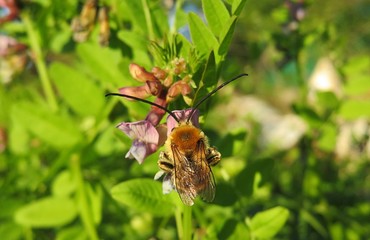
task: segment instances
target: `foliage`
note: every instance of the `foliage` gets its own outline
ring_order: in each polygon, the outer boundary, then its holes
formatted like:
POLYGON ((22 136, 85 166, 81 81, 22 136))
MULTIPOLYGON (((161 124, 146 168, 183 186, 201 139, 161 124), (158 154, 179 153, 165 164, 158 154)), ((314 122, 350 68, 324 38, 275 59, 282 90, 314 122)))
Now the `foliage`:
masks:
POLYGON ((368 176, 370 152, 369 129, 369 75, 370 63, 368 42, 370 34, 365 25, 369 17, 364 2, 349 3, 302 1, 287 1, 283 4, 240 0, 202 0, 200 4, 178 0, 174 6, 167 7, 160 1, 150 0, 132 1, 128 0, 66 1, 24 1, 20 6, 1 6, 20 20, 1 17, 1 35, 15 39, 8 50, 1 49, 0 76, 0 184, 2 192, 0 199, 0 236, 4 239, 169 239, 281 239, 365 239, 370 237, 368 176), (148 157, 142 165, 123 157, 130 147, 130 140, 114 127, 118 122, 143 120, 150 107, 143 103, 116 98, 103 98, 105 94, 123 87, 136 86, 128 66, 133 62, 149 70, 155 67, 170 69, 175 58, 185 58, 192 81, 193 94, 171 102, 168 108, 172 110, 188 108, 216 87, 220 78, 227 80, 245 71, 250 75, 229 85, 200 107, 202 129, 223 156, 220 164, 212 168, 217 182, 216 198, 213 203, 205 203, 198 199, 192 208, 184 206, 176 193, 162 194, 161 183, 152 179, 157 171, 158 152, 148 157), (321 74, 330 80, 323 88, 313 77, 321 74), (97 13, 108 7, 108 19, 97 13), (85 7, 93 15, 82 14, 85 7))

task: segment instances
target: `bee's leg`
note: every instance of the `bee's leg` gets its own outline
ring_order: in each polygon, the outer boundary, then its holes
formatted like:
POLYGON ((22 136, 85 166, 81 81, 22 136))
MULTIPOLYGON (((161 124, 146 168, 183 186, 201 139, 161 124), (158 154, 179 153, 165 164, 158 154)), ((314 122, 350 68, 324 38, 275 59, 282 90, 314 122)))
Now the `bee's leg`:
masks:
POLYGON ((209 147, 207 151, 207 155, 206 156, 208 164, 212 166, 216 165, 221 159, 221 153, 216 150, 217 149, 213 147, 209 147))
POLYGON ((168 155, 166 152, 162 151, 159 156, 158 165, 160 169, 167 173, 171 172, 173 169, 174 168, 173 161, 168 155))

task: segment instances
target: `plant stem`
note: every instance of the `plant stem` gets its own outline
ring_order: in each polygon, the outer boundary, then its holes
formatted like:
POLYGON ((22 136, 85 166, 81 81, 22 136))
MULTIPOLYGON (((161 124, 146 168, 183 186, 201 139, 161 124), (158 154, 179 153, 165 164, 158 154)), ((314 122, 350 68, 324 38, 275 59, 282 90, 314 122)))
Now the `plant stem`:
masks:
POLYGON ((76 182, 77 188, 77 203, 79 210, 80 216, 87 233, 90 239, 94 240, 98 240, 99 238, 97 233, 95 227, 92 211, 90 207, 91 206, 88 202, 87 193, 86 194, 86 189, 82 175, 80 163, 80 156, 76 154, 72 154, 70 162, 71 162, 71 168, 76 182))
POLYGON ((44 94, 49 105, 52 111, 57 111, 58 107, 57 103, 56 98, 53 91, 49 76, 48 75, 46 66, 40 44, 39 34, 34 27, 30 18, 29 13, 25 12, 22 15, 22 20, 25 26, 27 33, 30 47, 32 51, 35 62, 36 67, 40 78, 44 94))
POLYGON ((192 207, 184 204, 183 207, 183 234, 182 239, 185 240, 190 240, 192 237, 192 207))
POLYGON ((152 21, 150 11, 147 0, 142 0, 142 2, 145 18, 148 31, 149 39, 150 40, 154 40, 153 24, 152 21))

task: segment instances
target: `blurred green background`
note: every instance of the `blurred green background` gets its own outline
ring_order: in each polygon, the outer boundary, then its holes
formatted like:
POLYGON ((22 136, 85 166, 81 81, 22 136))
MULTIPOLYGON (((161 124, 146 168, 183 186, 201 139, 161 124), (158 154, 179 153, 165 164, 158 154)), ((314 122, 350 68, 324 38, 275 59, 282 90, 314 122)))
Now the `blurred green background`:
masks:
MULTIPOLYGON (((221 80, 227 80, 245 71, 249 76, 227 86, 214 96, 201 110, 201 124, 212 145, 216 146, 223 156, 220 164, 213 169, 217 184, 216 199, 212 204, 198 200, 193 208, 192 234, 195 239, 370 239, 370 163, 369 118, 370 112, 370 2, 365 0, 345 1, 247 1, 219 1, 237 19, 227 55, 216 52, 216 59, 224 59, 219 70, 221 80), (281 221, 276 213, 284 213, 281 221)), ((157 211, 137 209, 135 203, 121 204, 111 197, 110 189, 117 184, 134 179, 152 178, 157 171, 158 153, 153 154, 141 165, 124 157, 131 144, 130 140, 115 127, 119 122, 143 120, 150 107, 145 104, 104 98, 104 93, 117 92, 120 87, 140 85, 130 75, 128 65, 134 62, 149 70, 158 64, 148 49, 152 40, 162 45, 165 39, 178 32, 189 38, 187 11, 192 11, 206 20, 215 9, 203 10, 201 2, 195 1, 119 0, 91 1, 9 0, 0 2, 0 181, 0 238, 5 239, 171 239, 180 238, 179 223, 172 210, 157 211)), ((170 106, 171 110, 188 107, 181 98, 170 106)), ((161 191, 160 182, 151 181, 155 186, 161 191)), ((198 52, 210 53, 198 46, 198 52)), ((215 85, 217 79, 205 79, 215 85)))

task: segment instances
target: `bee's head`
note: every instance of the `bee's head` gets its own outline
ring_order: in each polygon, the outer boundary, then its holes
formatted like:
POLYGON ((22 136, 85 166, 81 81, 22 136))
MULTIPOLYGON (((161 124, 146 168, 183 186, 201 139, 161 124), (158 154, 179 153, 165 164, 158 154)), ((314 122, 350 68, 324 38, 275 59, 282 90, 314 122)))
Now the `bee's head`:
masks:
POLYGON ((180 123, 179 127, 174 128, 170 136, 172 145, 173 144, 174 144, 180 149, 185 150, 183 151, 190 150, 194 150, 196 147, 197 142, 202 138, 204 138, 204 135, 202 131, 191 124, 187 123, 180 123))

